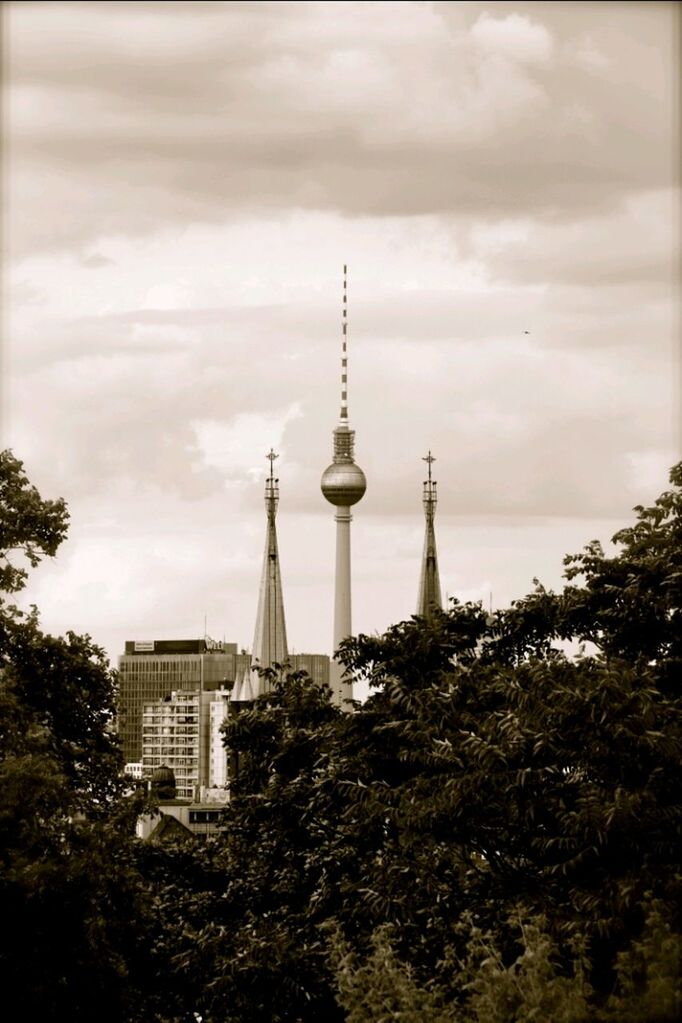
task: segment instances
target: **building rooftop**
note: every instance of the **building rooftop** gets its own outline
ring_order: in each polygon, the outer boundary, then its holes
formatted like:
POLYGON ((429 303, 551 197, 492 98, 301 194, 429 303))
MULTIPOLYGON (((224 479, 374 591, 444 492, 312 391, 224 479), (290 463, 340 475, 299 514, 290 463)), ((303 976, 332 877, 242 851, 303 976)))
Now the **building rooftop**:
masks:
POLYGON ((129 640, 125 642, 125 655, 174 655, 183 654, 187 655, 210 654, 238 654, 238 644, 212 640, 209 636, 200 639, 168 640, 129 640))

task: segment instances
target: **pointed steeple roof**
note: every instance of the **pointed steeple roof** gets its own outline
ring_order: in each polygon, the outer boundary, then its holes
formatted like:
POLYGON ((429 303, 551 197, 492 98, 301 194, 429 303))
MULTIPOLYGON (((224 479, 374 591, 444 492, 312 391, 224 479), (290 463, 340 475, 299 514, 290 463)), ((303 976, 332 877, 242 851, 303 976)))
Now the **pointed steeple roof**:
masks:
POLYGON ((231 691, 230 698, 231 703, 249 703, 254 701, 260 693, 258 682, 251 667, 246 666, 241 675, 236 678, 231 691))
MULTIPOLYGON (((252 653, 252 663, 262 667, 270 667, 274 662, 283 663, 288 657, 288 652, 276 529, 276 514, 279 496, 278 481, 273 474, 273 464, 277 456, 272 449, 266 457, 270 460, 270 476, 266 479, 265 492, 265 500, 267 516, 266 540, 252 653)), ((258 691, 265 691, 266 682, 258 678, 256 687, 258 691)))
POLYGON ((425 527, 425 536, 418 599, 417 614, 428 618, 432 615, 434 608, 442 609, 442 601, 437 556, 434 522, 437 499, 437 484, 432 479, 432 464, 435 460, 430 451, 424 459, 428 465, 428 479, 424 482, 423 501, 426 522, 425 527))
POLYGON ((230 699, 231 703, 237 703, 244 702, 243 692, 244 682, 244 676, 243 673, 240 677, 237 673, 230 695, 230 699))
POLYGON ((253 702, 261 692, 261 688, 259 684, 260 680, 252 668, 245 668, 242 684, 242 702, 253 702))

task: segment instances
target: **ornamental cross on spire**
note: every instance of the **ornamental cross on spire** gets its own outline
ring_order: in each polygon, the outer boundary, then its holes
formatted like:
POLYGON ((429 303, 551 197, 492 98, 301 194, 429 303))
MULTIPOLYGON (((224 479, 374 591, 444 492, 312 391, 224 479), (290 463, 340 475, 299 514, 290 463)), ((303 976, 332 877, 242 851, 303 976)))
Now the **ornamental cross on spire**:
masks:
POLYGON ((271 448, 269 453, 265 456, 270 462, 270 480, 273 481, 273 477, 274 461, 280 456, 273 451, 275 450, 271 448))
POLYGON ((432 464, 436 459, 429 450, 428 455, 421 459, 428 463, 428 479, 431 483, 432 475, 432 464))

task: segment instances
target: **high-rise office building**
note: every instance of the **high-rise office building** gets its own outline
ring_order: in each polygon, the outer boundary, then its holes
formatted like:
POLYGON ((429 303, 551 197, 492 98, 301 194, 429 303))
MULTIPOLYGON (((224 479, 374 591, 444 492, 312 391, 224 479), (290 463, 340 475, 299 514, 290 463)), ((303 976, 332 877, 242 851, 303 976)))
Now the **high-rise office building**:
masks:
MULTIPOLYGON (((217 643, 206 638, 198 640, 126 641, 125 654, 119 658, 119 691, 117 711, 118 731, 122 742, 124 761, 131 765, 142 763, 143 706, 176 693, 194 694, 224 690, 247 702, 255 699, 259 692, 258 672, 252 670, 252 654, 238 649, 236 643, 217 643), (242 684, 246 678, 249 692, 240 696, 235 693, 235 682, 242 684)), ((285 658, 293 671, 304 670, 319 684, 330 684, 330 660, 327 655, 302 653, 285 658)))
POLYGON ((442 609, 442 603, 436 545, 434 521, 437 502, 437 484, 432 478, 432 465, 435 460, 430 451, 424 459, 428 465, 428 478, 423 485, 423 504, 425 516, 425 535, 416 614, 426 617, 431 617, 435 609, 442 609))
MULTIPOLYGON (((336 509, 336 551, 333 649, 335 654, 342 641, 352 634, 351 581, 351 507, 363 498, 366 488, 365 474, 354 461, 354 431, 350 429, 348 419, 347 293, 347 268, 344 264, 343 273, 342 339, 341 366, 341 398, 339 424, 333 432, 333 461, 322 474, 321 489, 324 496, 336 509)), ((331 667, 331 684, 336 702, 342 702, 352 696, 352 685, 345 679, 342 666, 334 660, 331 667)))
POLYGON ((188 692, 174 692, 167 696, 144 705, 142 719, 142 759, 143 777, 150 777, 155 769, 162 767, 170 768, 175 776, 177 798, 190 799, 195 797, 199 784, 200 712, 200 691, 188 692))
POLYGON ((205 691, 177 691, 144 705, 142 731, 142 777, 150 778, 155 770, 162 767, 170 768, 174 772, 178 799, 198 799, 206 789, 224 786, 227 781, 227 754, 222 743, 221 725, 226 718, 229 701, 229 690, 218 689, 205 691))
POLYGON ((125 645, 125 653, 119 659, 119 689, 117 713, 118 728, 124 760, 131 763, 140 762, 142 758, 142 714, 144 705, 175 692, 191 693, 232 687, 236 678, 242 676, 245 668, 250 669, 251 655, 245 652, 239 652, 236 643, 219 643, 206 638, 194 640, 127 641, 125 645))

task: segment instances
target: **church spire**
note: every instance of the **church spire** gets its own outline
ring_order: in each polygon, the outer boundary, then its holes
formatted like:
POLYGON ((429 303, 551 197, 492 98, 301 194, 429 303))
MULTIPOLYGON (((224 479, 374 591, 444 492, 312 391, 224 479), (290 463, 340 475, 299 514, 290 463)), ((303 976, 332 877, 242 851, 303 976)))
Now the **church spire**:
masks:
MULTIPOLYGON (((265 501, 267 517, 267 525, 265 549, 259 596, 257 616, 252 651, 252 662, 261 667, 269 667, 275 662, 282 663, 287 659, 288 653, 276 529, 276 515, 279 497, 278 479, 274 477, 274 462, 278 455, 271 449, 267 457, 270 462, 270 472, 265 485, 265 501)), ((259 682, 259 692, 264 684, 262 678, 259 682)))
POLYGON ((434 523, 437 500, 437 484, 432 479, 432 463, 436 460, 429 451, 427 456, 422 459, 428 464, 428 479, 424 481, 423 492, 423 503, 426 521, 425 534, 417 610, 417 614, 428 618, 432 615, 434 608, 442 609, 442 601, 437 556, 434 523))

